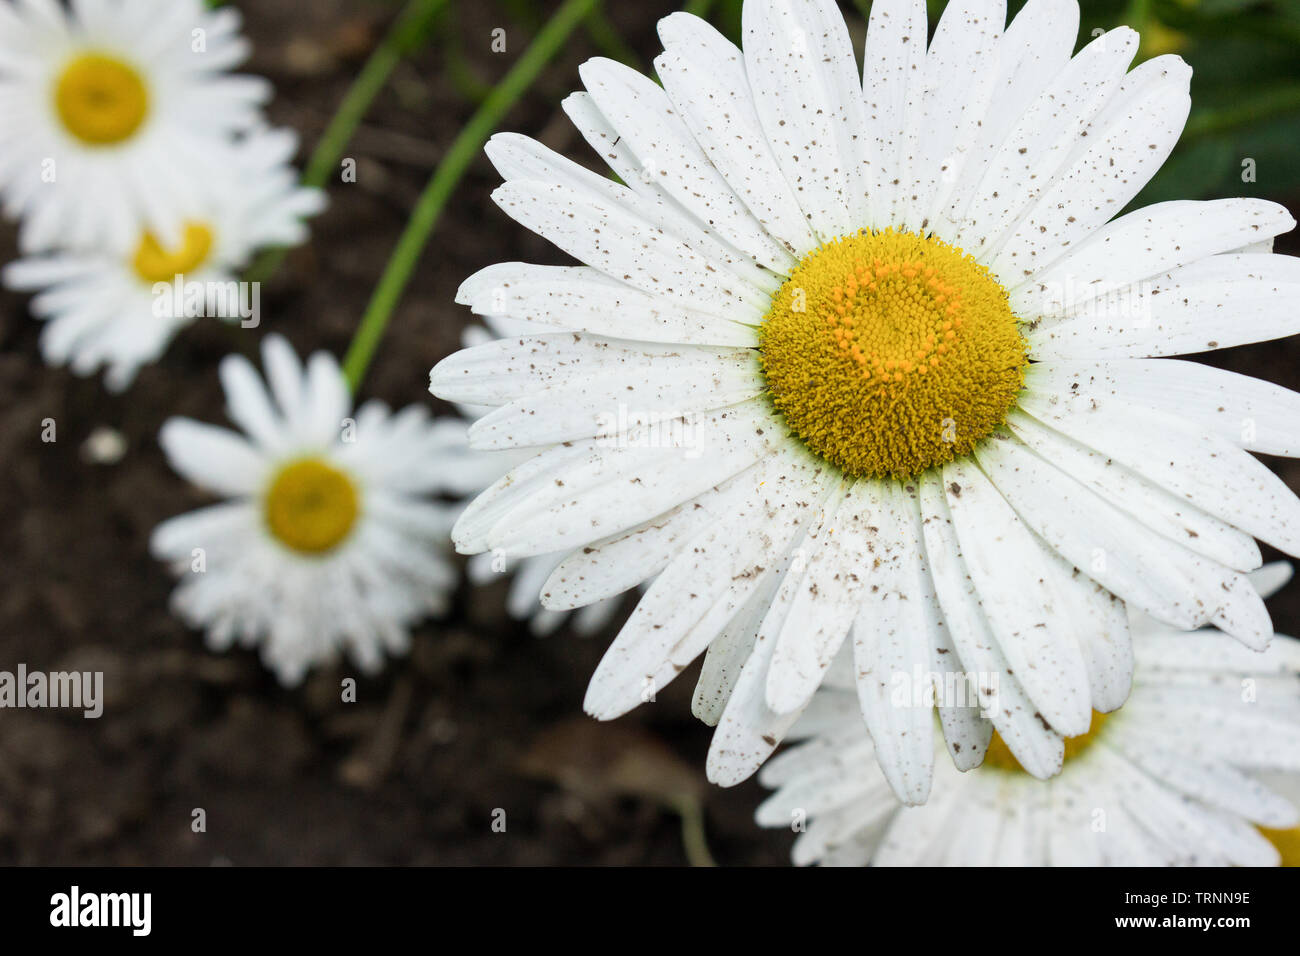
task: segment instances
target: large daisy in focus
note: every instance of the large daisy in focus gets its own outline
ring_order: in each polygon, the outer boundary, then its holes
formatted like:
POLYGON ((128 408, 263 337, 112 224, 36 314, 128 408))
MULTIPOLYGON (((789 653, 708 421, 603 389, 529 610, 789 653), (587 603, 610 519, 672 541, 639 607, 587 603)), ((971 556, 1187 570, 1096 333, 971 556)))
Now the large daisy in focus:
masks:
POLYGON ((119 245, 132 242, 142 228, 151 229, 170 245, 182 240, 181 222, 204 212, 202 199, 216 195, 214 175, 221 173, 219 148, 233 133, 255 127, 271 87, 262 79, 226 73, 246 59, 250 47, 239 34, 240 14, 229 6, 212 11, 200 0, 73 0, 68 11, 55 0, 0 0, 0 193, 6 213, 22 219, 19 242, 25 253, 64 246, 119 245))
POLYGON ((152 552, 182 579, 172 597, 173 610, 190 626, 205 629, 212 649, 260 645, 263 659, 285 684, 299 683, 307 669, 345 654, 365 672, 377 671, 387 654, 404 654, 409 644, 408 628, 426 614, 443 612, 458 576, 443 543, 457 509, 435 499, 459 483, 447 451, 463 444, 463 425, 451 420, 433 422, 419 405, 393 413, 380 402, 368 401, 353 414, 347 386, 333 356, 316 352, 304 368, 285 339, 272 334, 263 341, 266 386, 243 356, 227 357, 219 368, 231 418, 244 434, 180 417, 166 422, 158 438, 173 468, 196 485, 229 500, 163 522, 153 533, 152 552))
POLYGON ((487 151, 507 182, 492 195, 506 213, 585 264, 577 267, 497 264, 466 280, 457 298, 475 311, 526 319, 537 331, 458 353, 433 370, 432 391, 447 399, 499 406, 471 429, 475 445, 538 450, 467 509, 453 532, 458 549, 524 555, 571 549, 542 590, 548 607, 580 607, 659 575, 594 674, 585 707, 604 720, 633 709, 707 650, 694 710, 717 727, 707 764, 710 779, 730 785, 755 772, 808 704, 842 645, 850 644, 859 698, 887 781, 908 804, 927 799, 934 761, 931 707, 889 705, 893 673, 972 674, 980 701, 938 710, 949 754, 961 770, 980 765, 995 729, 1022 767, 1040 778, 1060 772, 1066 741, 1127 698, 1133 665, 1125 605, 1181 630, 1213 624, 1254 649, 1272 636, 1267 610, 1242 573, 1260 564, 1256 538, 1300 552, 1300 500, 1247 452, 1300 453, 1300 396, 1259 381, 1164 357, 1274 338, 1299 329, 1300 261, 1271 254, 1271 238, 1295 225, 1283 207, 1255 200, 1166 203, 1116 217, 1168 157, 1189 112, 1189 68, 1175 56, 1158 57, 1130 70, 1139 37, 1124 27, 1100 36, 1072 57, 1079 15, 1073 0, 1031 0, 1007 28, 1002 0, 954 0, 929 43, 922 0, 873 2, 861 76, 843 19, 830 0, 748 0, 742 52, 700 19, 677 13, 659 23, 665 52, 654 61, 663 86, 607 59, 583 65, 584 91, 564 103, 571 118, 626 186, 586 170, 523 136, 496 136, 487 151))
POLYGON ((114 249, 70 250, 28 257, 5 267, 2 280, 11 289, 36 293, 31 306, 34 315, 48 321, 40 340, 45 361, 87 375, 104 366, 107 388, 119 392, 130 384, 140 367, 159 358, 178 330, 200 315, 236 320, 249 327, 260 323, 260 289, 240 282, 238 274, 259 247, 297 245, 308 236, 304 219, 324 207, 324 195, 318 190, 300 187, 290 160, 296 149, 296 136, 287 130, 261 130, 222 148, 220 199, 204 199, 201 212, 183 222, 180 240, 171 246, 146 227, 129 246, 114 249))
MULTIPOLYGON (((848 865, 1251 865, 1300 865, 1296 850, 1300 808, 1293 800, 1300 778, 1300 641, 1279 637, 1264 653, 1251 652, 1212 628, 1184 635, 1148 621, 1133 623, 1138 672, 1130 700, 1113 715, 1095 715, 1088 731, 1067 741, 1065 766, 1060 776, 1044 783, 1026 774, 1000 738, 994 737, 982 767, 964 775, 945 765, 937 773, 928 805, 903 809, 876 765, 872 742, 847 690, 825 688, 792 734, 809 739, 772 759, 760 772, 761 782, 778 790, 757 811, 760 825, 797 828, 794 862, 848 865)), ((1259 571, 1265 595, 1290 575, 1284 564, 1259 571)))

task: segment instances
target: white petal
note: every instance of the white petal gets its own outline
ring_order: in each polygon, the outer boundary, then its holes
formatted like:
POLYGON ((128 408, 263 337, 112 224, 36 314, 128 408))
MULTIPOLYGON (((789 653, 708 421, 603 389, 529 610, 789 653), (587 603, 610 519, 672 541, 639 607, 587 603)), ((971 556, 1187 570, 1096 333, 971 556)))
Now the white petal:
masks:
POLYGON ((706 312, 755 324, 767 308, 766 298, 752 286, 717 266, 716 261, 632 211, 629 205, 597 200, 566 185, 513 181, 498 188, 492 198, 512 218, 576 258, 639 289, 706 312))
MULTIPOLYGON (((799 713, 777 714, 766 707, 765 692, 768 671, 775 644, 774 632, 767 628, 766 620, 755 641, 753 651, 745 663, 712 739, 706 763, 706 774, 709 781, 724 787, 738 784, 756 772, 801 717, 799 713)), ((817 734, 819 726, 843 726, 845 721, 857 719, 857 705, 851 694, 828 693, 816 695, 804 714, 814 716, 808 733, 817 734)), ((789 563, 784 562, 776 571, 783 573, 789 563)))
POLYGON ((924 69, 928 32, 925 3, 921 0, 877 0, 872 4, 864 60, 863 84, 867 138, 874 157, 871 225, 879 230, 900 221, 910 192, 912 172, 911 161, 919 150, 920 123, 909 126, 909 108, 919 109, 924 92, 924 69))
POLYGON ((917 156, 911 158, 911 193, 901 224, 908 232, 929 233, 966 166, 971 148, 977 145, 980 125, 986 116, 998 75, 999 48, 1006 17, 1006 0, 951 0, 940 19, 926 57, 922 125, 917 156))
POLYGON ((710 644, 705 656, 692 700, 691 713, 708 726, 716 727, 728 703, 745 664, 752 652, 757 634, 779 583, 777 575, 771 574, 754 592, 747 602, 710 644))
POLYGON ((1270 598, 1289 582, 1293 575, 1293 569, 1289 562, 1277 561, 1265 565, 1257 570, 1246 574, 1253 588, 1265 599, 1270 598))
POLYGON ((1300 259, 1275 255, 1241 254, 1214 256, 1082 304, 1065 321, 1046 322, 1026 335, 1032 357, 1038 360, 1153 357, 1193 353, 1280 338, 1300 330, 1300 319, 1292 305, 1300 293, 1300 259))
POLYGON ((879 502, 872 519, 879 528, 878 538, 885 546, 880 565, 870 573, 871 586, 853 626, 857 694, 864 717, 876 746, 876 758, 895 795, 906 805, 921 805, 929 797, 934 761, 933 702, 928 695, 932 655, 932 635, 943 627, 924 564, 917 513, 911 501, 894 484, 881 482, 875 487, 879 502))
MULTIPOLYGON (((1056 469, 1019 444, 1011 440, 987 442, 976 451, 980 464, 1028 525, 1061 556, 1118 596, 1170 626, 1188 629, 1202 623, 1213 609, 1202 608, 1204 597, 1196 586, 1215 569, 1201 558, 1149 530, 1090 491, 1065 472, 1056 469)), ((1226 585, 1230 577, 1229 569, 1219 569, 1219 580, 1226 585)))
POLYGON ((324 351, 315 353, 308 359, 306 384, 306 400, 299 426, 302 431, 300 437, 311 443, 327 446, 339 438, 351 407, 351 398, 347 383, 333 355, 324 351))
POLYGON ((1122 87, 1112 102, 1132 100, 1117 121, 1107 127, 1095 119, 1085 152, 1057 179, 1016 226, 1009 241, 985 260, 1004 285, 1013 285, 1058 260, 1066 252, 1120 212, 1160 168, 1180 136, 1190 108, 1190 70, 1179 61, 1162 76, 1140 87, 1130 97, 1122 87))
POLYGON ((283 423, 259 377, 249 361, 241 355, 231 355, 223 359, 218 369, 226 396, 228 416, 264 449, 275 451, 280 448, 283 438, 283 423))
MULTIPOLYGON (((500 133, 492 137, 484 150, 506 180, 561 186, 573 195, 602 206, 611 205, 681 240, 717 267, 725 267, 732 278, 760 290, 773 290, 781 284, 777 278, 727 242, 713 228, 692 215, 645 170, 643 161, 634 169, 635 177, 622 185, 593 172, 531 138, 513 133, 500 133)), ((603 122, 608 120, 596 110, 603 122)))
POLYGON ((738 355, 722 355, 712 372, 669 364, 647 366, 636 378, 629 378, 625 372, 585 376, 579 380, 539 390, 491 412, 469 427, 471 447, 486 449, 529 447, 590 438, 618 448, 633 430, 644 427, 647 440, 658 447, 690 449, 694 437, 681 425, 688 417, 748 401, 766 390, 755 352, 748 350, 738 355))
POLYGON ((1049 815, 1047 824, 1048 832, 1048 864, 1052 866, 1100 867, 1103 863, 1099 837, 1093 830, 1092 807, 1087 793, 1072 781, 1068 774, 1048 782, 1049 815))
POLYGON ((1070 159, 1084 129, 1105 102, 1114 94, 1138 48, 1137 33, 1122 27, 1092 41, 1043 87, 1002 140, 988 146, 992 151, 984 176, 969 191, 973 196, 967 206, 950 210, 950 219, 956 226, 954 242, 979 259, 995 248, 1041 195, 1053 186, 1065 163, 1070 159))
POLYGON ((263 363, 267 381, 277 404, 288 422, 292 424, 297 422, 302 410, 305 386, 302 365, 295 351, 284 337, 274 332, 266 336, 262 344, 263 363))
POLYGON ((1006 29, 998 46, 997 59, 999 72, 988 113, 981 122, 980 143, 975 152, 975 158, 984 155, 985 167, 968 163, 969 177, 965 174, 955 189, 954 195, 963 188, 963 183, 978 183, 994 151, 1005 139, 1026 110, 1069 62, 1075 47, 1080 17, 1077 0, 1029 0, 1006 29))
POLYGON ((1300 501, 1277 476, 1247 453, 1220 438, 1196 431, 1174 415, 1093 401, 1074 403, 1067 395, 1047 399, 1032 390, 1022 395, 1020 405, 1025 411, 1181 497, 1193 505, 1290 554, 1300 553, 1300 501))
POLYGON ((767 234, 698 145, 666 93, 657 84, 628 67, 608 59, 598 58, 586 61, 580 69, 583 81, 602 113, 643 161, 643 174, 656 177, 665 190, 689 212, 759 264, 785 274, 796 264, 790 252, 767 234))
POLYGON ((672 369, 680 374, 707 377, 722 368, 752 361, 752 350, 631 342, 583 333, 555 333, 543 335, 502 338, 465 349, 442 360, 430 374, 430 390, 444 400, 473 405, 503 405, 550 387, 567 387, 598 374, 633 376, 646 367, 672 369))
POLYGON ((513 505, 489 531, 487 545, 521 557, 576 547, 631 527, 721 483, 770 452, 778 432, 765 407, 756 403, 712 413, 686 423, 696 437, 689 448, 639 447, 637 431, 633 431, 624 447, 605 447, 594 441, 583 443, 589 450, 582 460, 558 473, 549 485, 514 494, 513 505))
POLYGON ((476 497, 466 508, 455 525, 452 536, 458 552, 472 554, 488 550, 487 535, 502 518, 532 491, 549 486, 568 469, 575 467, 591 453, 590 442, 553 448, 532 457, 509 471, 476 497))
POLYGON ((830 0, 749 0, 742 8, 745 67, 760 121, 781 167, 817 235, 825 242, 860 228, 868 221, 865 119, 856 64, 844 20, 830 0))
MULTIPOLYGON (((1017 437, 1058 470, 1082 483, 1106 501, 1122 510, 1140 524, 1155 531, 1186 549, 1209 558, 1217 564, 1240 570, 1257 568, 1261 560, 1258 547, 1250 536, 1209 515, 1102 454, 1076 442, 1016 409, 1008 415, 1007 424, 1017 437)), ((1027 378, 1036 375, 1036 366, 1027 378)))
POLYGON ((1188 634, 1170 633, 1145 633, 1135 644, 1138 666, 1142 673, 1151 676, 1143 679, 1148 682, 1163 680, 1166 675, 1188 672, 1229 673, 1248 675, 1287 675, 1300 674, 1300 642, 1292 638, 1275 640, 1264 652, 1249 650, 1209 629, 1188 634))
POLYGON ((246 500, 234 500, 209 506, 168 519, 155 527, 150 540, 150 552, 160 560, 183 560, 188 568, 193 557, 192 552, 197 546, 211 551, 214 540, 226 538, 252 523, 249 519, 250 506, 246 500))
POLYGON ((932 857, 944 853, 950 844, 949 834, 963 831, 964 811, 968 803, 969 778, 956 780, 945 776, 945 769, 941 764, 936 770, 936 785, 928 803, 922 807, 901 808, 893 817, 881 840, 871 864, 878 867, 924 865, 932 862, 932 857))
POLYGON ((1011 670, 990 625, 965 564, 951 518, 942 479, 936 476, 918 482, 927 561, 948 629, 963 665, 975 681, 980 704, 1018 761, 1031 774, 1043 780, 1060 771, 1064 750, 1062 736, 1044 724, 1037 707, 1030 701, 1017 675, 1011 670))
POLYGON ((1128 699, 1132 686, 1135 664, 1127 610, 1124 602, 1071 566, 1056 554, 1052 554, 1049 566, 1058 579, 1055 585, 1056 592, 1062 595, 1068 620, 1079 623, 1074 629, 1087 669, 1093 709, 1106 714, 1117 709, 1128 699))
POLYGON ((1061 314, 1085 301, 1103 296, 1136 281, 1156 276, 1207 257, 1230 252, 1246 244, 1291 231, 1296 223, 1283 205, 1252 199, 1228 199, 1212 201, 1171 201, 1148 206, 1115 219, 1072 250, 1053 265, 1010 291, 1011 309, 1024 319, 1046 313, 1061 314))
POLYGON ((569 610, 621 593, 654 576, 695 537, 707 526, 727 519, 745 506, 746 501, 754 492, 755 485, 746 478, 747 471, 634 527, 592 543, 576 551, 559 564, 542 589, 543 604, 548 608, 569 610))
POLYGON ((184 418, 173 418, 166 421, 159 432, 159 442, 171 465, 177 472, 198 486, 222 495, 248 495, 257 490, 266 473, 266 462, 244 437, 230 430, 184 418))
POLYGON ((729 184, 763 226, 795 257, 802 257, 818 244, 765 136, 749 90, 741 52, 705 21, 680 12, 660 20, 658 29, 667 51, 654 62, 665 88, 694 137, 729 184))
POLYGON ((1032 370, 1035 387, 1047 391, 1076 393, 1081 397, 1110 397, 1126 405, 1135 405, 1174 414, 1245 449, 1266 454, 1300 458, 1300 394, 1258 379, 1195 362, 1175 360, 1134 360, 1069 363, 1065 362, 1040 363, 1032 370))
POLYGON ((610 719, 627 712, 671 680, 708 646, 781 558, 821 498, 827 479, 822 468, 773 456, 753 476, 763 480, 743 510, 738 511, 729 522, 703 531, 657 578, 597 667, 588 689, 583 708, 599 719, 610 719))
POLYGON ((871 483, 858 482, 847 491, 833 492, 795 550, 796 564, 788 571, 773 605, 783 604, 784 624, 775 632, 776 644, 766 681, 767 707, 780 714, 802 709, 817 689, 840 648, 857 613, 863 588, 871 575, 874 553, 887 545, 872 528, 877 508, 871 483))
POLYGON ((521 263, 499 263, 478 271, 461 285, 455 301, 468 306, 478 315, 511 318, 535 326, 535 331, 571 330, 632 340, 668 343, 752 347, 757 345, 757 335, 750 326, 709 315, 641 291, 590 268, 528 265, 521 263))
POLYGON ((1131 732, 1109 737, 1136 766, 1171 788, 1198 800, 1226 810, 1260 825, 1278 828, 1288 828, 1300 823, 1300 816, 1292 804, 1225 762, 1198 759, 1192 755, 1167 750, 1145 743, 1140 732, 1135 729, 1131 732))
POLYGON ((975 587, 996 640, 1030 699, 1057 732, 1070 737, 1087 732, 1091 717, 1087 674, 1080 650, 1069 631, 1069 624, 1059 617, 1065 609, 1039 569, 1044 560, 1042 546, 986 477, 975 467, 956 460, 943 467, 943 481, 952 520, 966 568, 975 587))

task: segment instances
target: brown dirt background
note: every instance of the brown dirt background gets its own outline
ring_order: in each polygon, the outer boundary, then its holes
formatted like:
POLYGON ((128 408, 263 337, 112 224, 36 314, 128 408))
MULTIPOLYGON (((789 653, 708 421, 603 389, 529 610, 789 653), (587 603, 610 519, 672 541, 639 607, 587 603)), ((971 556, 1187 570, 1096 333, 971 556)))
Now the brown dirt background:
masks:
MULTIPOLYGON (((683 864, 679 819, 667 806, 682 795, 703 800, 709 845, 720 864, 784 863, 791 835, 761 831, 750 821, 763 792, 753 781, 729 791, 703 785, 703 767, 710 731, 688 715, 694 667, 649 704, 613 725, 597 725, 580 714, 584 687, 613 631, 584 640, 566 630, 539 640, 502 613, 503 584, 460 592, 453 613, 416 630, 413 653, 373 680, 360 680, 357 704, 338 700, 346 666, 313 674, 298 690, 283 690, 248 651, 214 656, 166 610, 170 578, 147 554, 148 533, 161 520, 204 503, 166 465, 156 443, 158 428, 173 413, 224 422, 216 364, 232 348, 253 354, 262 332, 281 331, 303 352, 323 348, 341 354, 427 174, 473 109, 442 70, 445 54, 437 41, 399 69, 346 153, 358 159, 358 183, 331 187, 331 208, 315 222, 311 245, 295 251, 263 297, 263 329, 246 333, 209 323, 193 326, 121 397, 38 361, 38 332, 21 297, 0 294, 0 668, 104 670, 107 706, 97 722, 53 711, 0 711, 0 864, 683 864), (130 446, 120 464, 92 466, 81 459, 81 443, 101 424, 121 430, 130 446), (44 418, 57 421, 57 443, 39 440, 44 418), (192 809, 206 810, 207 832, 191 832, 192 809), (554 769, 546 780, 529 773, 538 756, 554 769), (490 826, 496 809, 507 814, 504 834, 490 826)), ((489 201, 497 176, 480 157, 448 206, 363 390, 396 406, 427 401, 427 370, 456 346, 469 314, 451 301, 461 279, 494 260, 563 261, 544 242, 512 224, 489 201)), ((309 149, 391 15, 391 4, 358 0, 247 0, 242 5, 255 52, 248 69, 276 83, 272 120, 296 128, 309 149)), ((593 159, 558 109, 559 99, 578 85, 576 65, 597 50, 579 33, 505 122, 590 165, 593 159)), ((494 3, 453 2, 453 30, 470 69, 488 83, 504 75, 529 33, 494 3), (490 30, 506 26, 510 52, 490 53, 490 30)), ((1300 347, 1295 341, 1242 348, 1214 357, 1218 364, 1294 386, 1300 347)), ((652 0, 609 4, 609 18, 645 64, 657 50, 652 24, 676 4, 652 0)), ((1300 588, 1293 586, 1271 602, 1277 629, 1296 633, 1300 588)), ((1271 460, 1293 489, 1300 489, 1300 464, 1271 460)), ((13 230, 0 228, 0 262, 13 256, 13 230)), ((554 3, 522 4, 544 14, 554 3)))

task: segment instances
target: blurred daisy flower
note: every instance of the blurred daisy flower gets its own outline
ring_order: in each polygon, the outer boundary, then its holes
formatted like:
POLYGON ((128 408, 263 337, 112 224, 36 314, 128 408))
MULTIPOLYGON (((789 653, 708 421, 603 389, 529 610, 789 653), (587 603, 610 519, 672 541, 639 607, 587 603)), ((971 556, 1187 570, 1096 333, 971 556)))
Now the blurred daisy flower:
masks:
POLYGON ((73 250, 36 255, 9 264, 3 271, 4 284, 14 290, 37 293, 30 307, 36 316, 47 321, 40 342, 45 360, 54 365, 69 365, 76 374, 87 375, 106 367, 105 383, 111 391, 121 391, 131 383, 142 365, 158 360, 178 330, 200 315, 238 320, 251 327, 260 321, 260 289, 240 282, 238 273, 259 247, 298 245, 308 235, 303 219, 323 209, 324 193, 297 186, 297 172, 289 164, 296 150, 297 138, 291 131, 263 129, 217 149, 221 157, 219 198, 205 199, 202 212, 184 222, 181 241, 170 247, 149 229, 142 229, 129 246, 108 250, 73 250))
POLYGON ((152 552, 183 579, 173 594, 173 609, 189 626, 205 629, 211 649, 260 645, 263 660, 285 684, 297 684, 311 666, 331 662, 343 652, 366 673, 379 670, 386 655, 406 652, 410 626, 426 614, 443 612, 459 577, 443 544, 456 510, 435 497, 457 486, 454 461, 443 453, 464 445, 462 422, 431 422, 426 410, 415 405, 393 414, 383 403, 368 401, 352 417, 350 395, 335 358, 324 352, 315 353, 304 368, 286 340, 270 334, 263 343, 266 386, 245 358, 229 355, 219 368, 231 419, 243 433, 176 417, 165 423, 158 439, 173 467, 194 484, 228 500, 163 522, 152 535, 152 552))
MULTIPOLYGON (((759 781, 777 791, 756 812, 760 825, 800 829, 792 854, 797 864, 1098 866, 1245 865, 1300 864, 1296 832, 1300 811, 1293 798, 1300 780, 1300 641, 1281 636, 1263 653, 1251 651, 1215 629, 1181 633, 1149 621, 1133 621, 1137 670, 1131 700, 1111 715, 1094 714, 1089 730, 1067 741, 1064 770, 1047 783, 1026 774, 1001 738, 995 735, 981 767, 963 775, 947 762, 937 769, 930 801, 923 807, 902 808, 877 765, 875 748, 853 701, 852 682, 821 691, 791 736, 807 740, 773 758, 760 772, 759 781)), ((1265 596, 1291 575, 1287 565, 1271 565, 1256 574, 1265 596)))
POLYGON ((1124 27, 1099 36, 1072 57, 1080 15, 1074 0, 1031 0, 1007 28, 1003 0, 952 0, 929 43, 923 0, 873 2, 861 76, 844 20, 831 0, 748 0, 743 9, 743 53, 702 20, 680 13, 660 21, 659 84, 608 59, 589 60, 565 111, 622 183, 585 169, 524 136, 497 135, 487 152, 506 182, 492 196, 505 212, 585 265, 496 264, 466 280, 457 298, 476 312, 527 320, 535 330, 454 354, 433 369, 432 391, 451 401, 498 406, 471 429, 474 446, 538 452, 475 500, 453 530, 458 550, 525 556, 570 550, 541 590, 548 608, 584 607, 658 576, 595 672, 584 706, 603 720, 635 708, 707 650, 695 712, 718 726, 706 765, 711 781, 732 785, 756 771, 807 706, 842 645, 852 647, 860 701, 896 792, 910 804, 927 799, 935 750, 930 712, 881 706, 889 673, 916 668, 996 676, 1001 707, 941 708, 943 736, 959 769, 980 765, 993 732, 1035 777, 1060 772, 1068 739, 1126 699, 1134 666, 1124 603, 1180 630, 1212 624, 1255 649, 1268 643, 1272 622, 1243 573, 1261 563, 1255 538, 1300 553, 1300 501, 1249 452, 1300 454, 1300 395, 1199 364, 1148 359, 1277 338, 1299 329, 1300 260, 1270 254, 1272 238, 1295 226, 1285 208, 1257 200, 1164 203, 1116 217, 1167 159, 1188 117, 1190 68, 1170 55, 1130 68, 1139 37, 1124 27))
POLYGON ((6 213, 21 220, 19 240, 24 253, 59 247, 119 247, 136 241, 142 228, 153 232, 168 249, 185 242, 184 222, 210 213, 204 202, 220 195, 222 146, 232 134, 255 127, 272 89, 264 79, 226 73, 246 59, 250 46, 239 34, 240 14, 229 6, 210 11, 201 0, 72 0, 69 9, 54 0, 0 0, 0 193, 6 213))

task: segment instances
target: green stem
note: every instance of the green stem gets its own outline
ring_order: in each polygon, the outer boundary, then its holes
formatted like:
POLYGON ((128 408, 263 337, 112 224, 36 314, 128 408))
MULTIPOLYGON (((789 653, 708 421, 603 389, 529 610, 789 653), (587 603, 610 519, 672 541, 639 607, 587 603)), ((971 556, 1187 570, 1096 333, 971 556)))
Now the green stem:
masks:
POLYGON ((456 38, 449 37, 443 48, 444 55, 449 78, 463 99, 477 105, 485 100, 491 88, 476 75, 465 58, 456 38))
POLYGON ((684 12, 694 15, 703 19, 707 19, 713 5, 714 0, 688 0, 684 7, 684 12))
MULTIPOLYGON (((347 92, 309 159, 301 181, 307 187, 322 188, 339 165, 343 152, 374 100, 404 56, 408 54, 428 28, 431 21, 448 0, 409 0, 396 19, 384 39, 371 55, 347 92)), ((249 282, 267 282, 278 269, 288 250, 281 247, 266 250, 250 268, 247 277, 249 282)))
POLYGON ((701 802, 694 798, 684 798, 677 801, 674 808, 678 813, 681 819, 683 847, 689 865, 693 867, 712 867, 716 866, 708 846, 705 832, 703 808, 701 802))
POLYGON ((463 174, 504 115, 525 92, 548 62, 558 53, 565 41, 593 8, 598 0, 565 0, 564 4, 544 26, 532 43, 457 135, 423 191, 386 265, 344 358, 343 369, 352 391, 357 392, 395 307, 401 298, 443 208, 463 174))
POLYGON ((453 5, 448 7, 440 26, 442 37, 441 45, 448 77, 462 97, 476 106, 482 103, 490 91, 491 86, 479 79, 465 58, 458 33, 458 15, 456 7, 453 5))
POLYGON ((304 185, 322 187, 337 168, 343 151, 377 95, 384 86, 394 69, 416 44, 447 0, 409 0, 379 46, 372 54, 344 98, 310 158, 303 177, 304 185))

